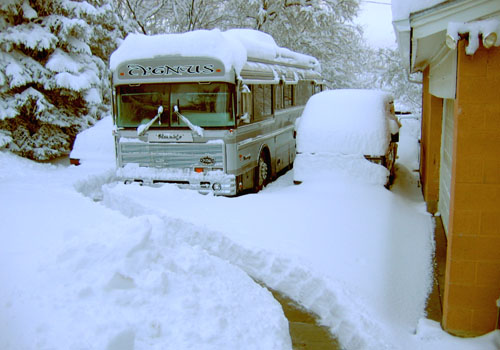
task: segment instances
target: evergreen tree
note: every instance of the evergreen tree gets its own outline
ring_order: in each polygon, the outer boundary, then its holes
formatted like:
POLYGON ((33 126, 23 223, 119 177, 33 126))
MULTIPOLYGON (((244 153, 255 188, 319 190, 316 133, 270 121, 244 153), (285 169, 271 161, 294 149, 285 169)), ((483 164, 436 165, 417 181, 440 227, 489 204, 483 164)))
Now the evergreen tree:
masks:
POLYGON ((0 6, 0 146, 26 157, 37 160, 51 159, 68 153, 76 135, 79 131, 93 124, 105 113, 109 112, 109 81, 106 61, 118 43, 119 38, 123 36, 118 19, 112 7, 106 0, 84 1, 56 0, 3 0, 0 6))

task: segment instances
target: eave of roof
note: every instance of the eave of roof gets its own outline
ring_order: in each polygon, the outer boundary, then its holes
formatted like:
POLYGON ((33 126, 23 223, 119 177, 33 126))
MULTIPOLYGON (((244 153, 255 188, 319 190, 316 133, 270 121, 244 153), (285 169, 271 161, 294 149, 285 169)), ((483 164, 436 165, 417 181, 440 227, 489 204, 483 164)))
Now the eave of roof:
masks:
POLYGON ((447 26, 451 22, 466 22, 485 19, 500 16, 500 1, 496 0, 451 0, 417 12, 411 13, 408 18, 392 22, 397 36, 399 50, 411 73, 424 70, 432 61, 437 59, 442 55, 442 51, 445 46, 447 26))

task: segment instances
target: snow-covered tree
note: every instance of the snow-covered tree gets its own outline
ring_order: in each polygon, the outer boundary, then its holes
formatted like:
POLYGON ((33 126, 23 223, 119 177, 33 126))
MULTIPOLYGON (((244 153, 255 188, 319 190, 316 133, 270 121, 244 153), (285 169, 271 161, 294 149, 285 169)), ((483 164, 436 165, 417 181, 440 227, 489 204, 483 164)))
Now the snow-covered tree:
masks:
POLYGON ((363 68, 357 63, 362 51, 361 29, 352 22, 359 9, 359 0, 193 0, 114 0, 124 18, 131 18, 137 23, 137 29, 146 34, 183 32, 199 29, 210 29, 249 28, 261 30, 273 36, 278 44, 296 51, 313 55, 319 59, 323 68, 323 74, 332 87, 348 87, 353 85, 357 75, 363 68))
POLYGON ((77 132, 91 125, 109 110, 109 83, 106 60, 118 44, 117 40, 124 34, 119 30, 120 23, 111 5, 106 0, 82 1, 58 0, 3 0, 0 6, 0 147, 6 147, 12 151, 28 158, 39 160, 51 159, 69 152, 72 143, 77 132))
POLYGON ((172 31, 179 32, 191 31, 198 29, 209 29, 220 26, 223 26, 226 19, 225 2, 218 0, 191 0, 187 1, 183 0, 171 0, 171 12, 173 15, 171 18, 170 27, 172 31))
POLYGON ((173 33, 190 31, 198 29, 210 29, 216 27, 223 27, 228 15, 225 11, 227 0, 138 0, 115 0, 115 4, 122 18, 126 18, 132 20, 135 24, 136 29, 144 34, 173 33))
POLYGON ((358 87, 363 88, 378 88, 392 93, 396 101, 396 107, 407 112, 420 112, 421 108, 421 103, 422 85, 418 82, 422 77, 412 77, 411 82, 403 63, 401 57, 396 49, 386 48, 381 48, 376 50, 368 48, 364 56, 365 62, 364 66, 365 72, 360 77, 358 87))
POLYGON ((164 12, 167 7, 167 0, 114 0, 115 6, 120 17, 124 20, 128 20, 132 21, 134 28, 143 34, 151 34, 155 33, 156 28, 164 27, 166 18, 165 19, 164 12))
POLYGON ((306 53, 317 57, 321 63, 324 77, 329 81, 331 87, 349 87, 361 69, 357 62, 363 47, 361 29, 352 22, 359 10, 359 0, 250 0, 246 2, 240 1, 228 2, 226 13, 232 13, 231 21, 234 26, 245 26, 264 31, 272 35, 280 46, 287 47, 295 51, 306 53))

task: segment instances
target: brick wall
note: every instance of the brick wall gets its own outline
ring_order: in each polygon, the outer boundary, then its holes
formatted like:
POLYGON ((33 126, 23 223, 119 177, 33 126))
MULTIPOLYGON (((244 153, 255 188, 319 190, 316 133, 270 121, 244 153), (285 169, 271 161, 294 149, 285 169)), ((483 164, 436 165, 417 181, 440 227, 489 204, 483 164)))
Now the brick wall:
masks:
POLYGON ((443 103, 442 99, 434 96, 429 93, 429 67, 424 71, 423 86, 423 103, 421 135, 421 153, 420 176, 422 184, 422 192, 427 205, 427 210, 433 214, 437 212, 437 204, 439 197, 439 176, 440 158, 441 136, 442 123, 443 103))
POLYGON ((486 333, 494 329, 497 317, 497 309, 495 301, 500 297, 500 48, 486 49, 482 47, 472 56, 465 55, 465 41, 460 41, 458 49, 457 85, 457 97, 455 101, 455 116, 453 174, 451 189, 451 200, 445 288, 443 307, 443 327, 451 333, 468 336, 486 333))

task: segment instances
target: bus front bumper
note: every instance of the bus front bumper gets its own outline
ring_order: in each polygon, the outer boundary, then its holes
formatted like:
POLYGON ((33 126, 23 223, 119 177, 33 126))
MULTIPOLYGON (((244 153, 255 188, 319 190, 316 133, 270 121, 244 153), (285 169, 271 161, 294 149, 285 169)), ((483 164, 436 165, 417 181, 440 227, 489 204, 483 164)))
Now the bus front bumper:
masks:
POLYGON ((142 167, 132 164, 128 164, 124 167, 117 169, 117 178, 125 183, 140 183, 145 185, 168 184, 176 184, 179 188, 195 190, 201 193, 212 193, 216 195, 232 196, 237 194, 236 185, 236 179, 235 175, 227 174, 220 170, 211 170, 200 172, 196 172, 192 169, 176 169, 158 168, 142 167))

